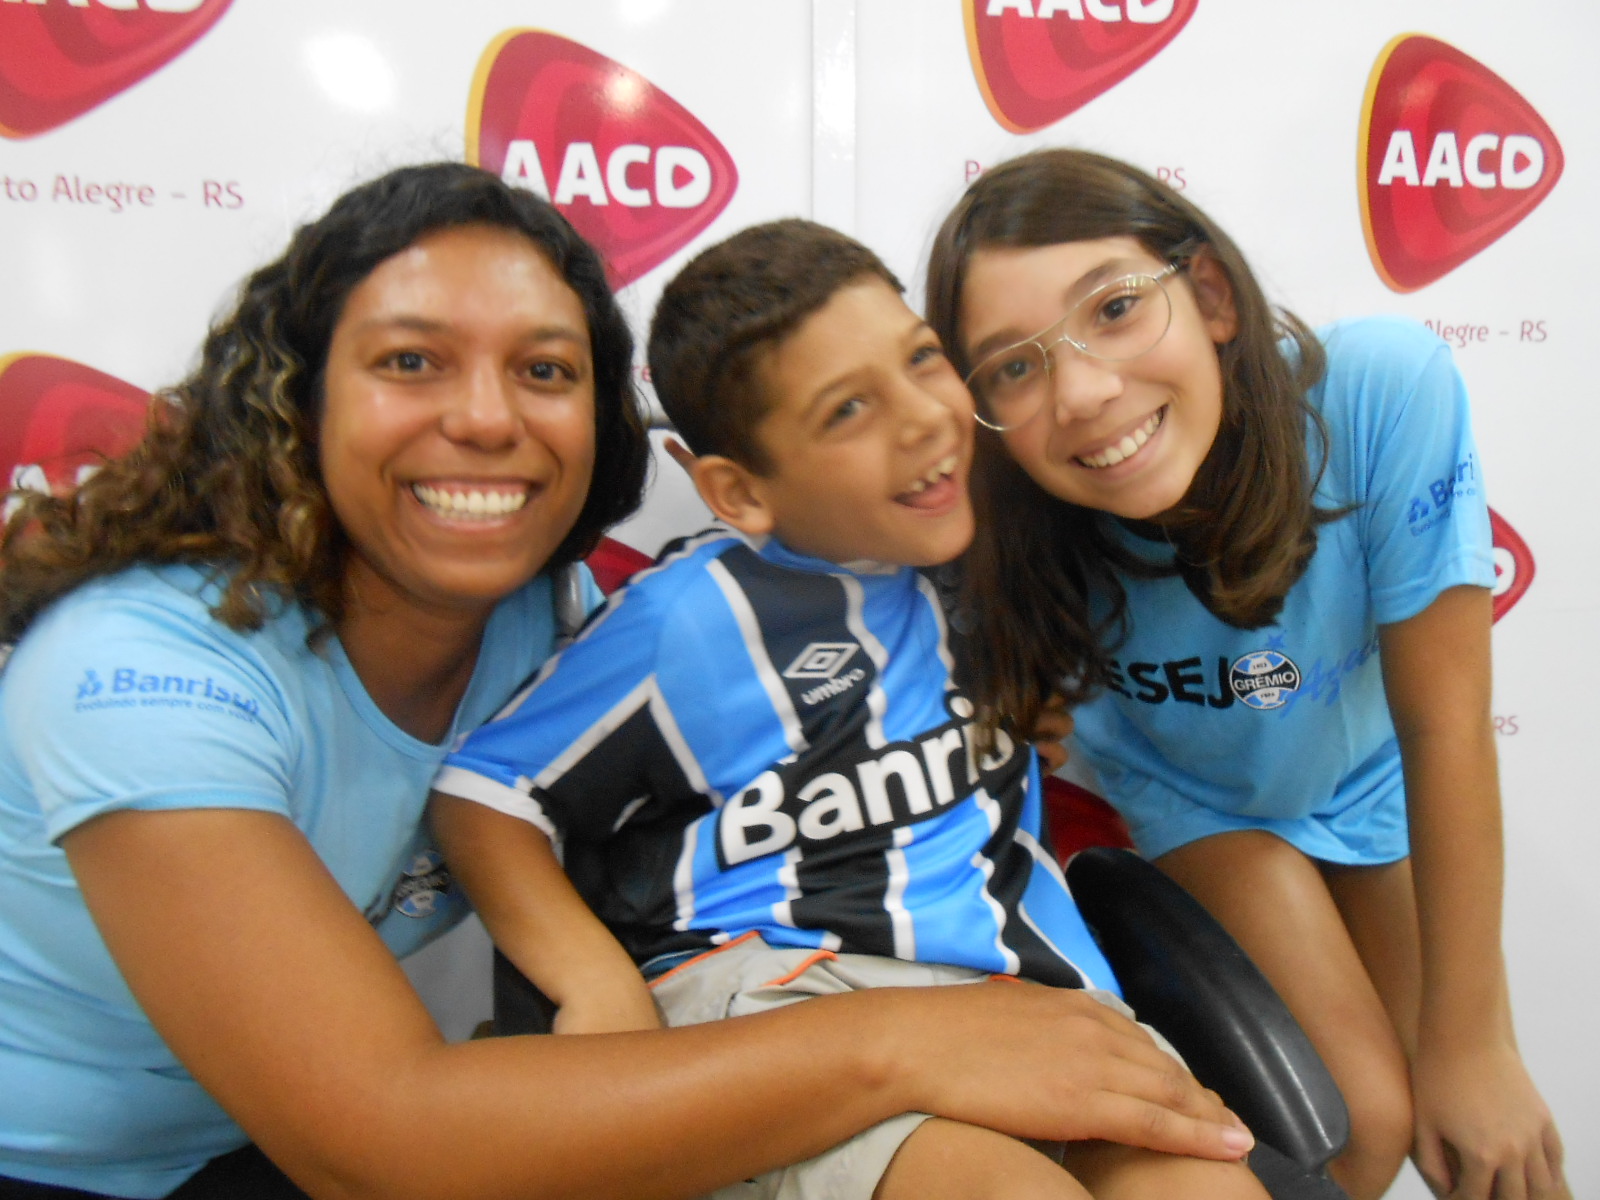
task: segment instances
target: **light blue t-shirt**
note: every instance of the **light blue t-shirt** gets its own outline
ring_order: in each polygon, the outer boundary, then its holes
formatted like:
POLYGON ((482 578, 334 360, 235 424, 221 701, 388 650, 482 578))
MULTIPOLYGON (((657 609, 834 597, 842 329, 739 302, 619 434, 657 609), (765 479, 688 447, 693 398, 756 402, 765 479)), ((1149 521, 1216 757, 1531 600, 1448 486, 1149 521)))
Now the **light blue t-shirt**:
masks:
POLYGON ((291 604, 256 633, 235 634, 207 612, 216 594, 194 567, 138 568, 83 586, 54 605, 29 628, 0 677, 0 1175, 135 1197, 163 1196, 211 1158, 244 1144, 245 1135, 178 1063, 136 1004, 91 922, 58 839, 87 820, 116 809, 235 808, 284 814, 304 833, 346 893, 399 953, 407 952, 460 917, 465 905, 418 831, 428 786, 452 739, 486 719, 550 655, 554 642, 550 581, 540 578, 503 601, 490 619, 473 676, 448 739, 437 745, 420 742, 391 723, 368 696, 335 637, 309 650, 305 612, 291 604))
MULTIPOLYGON (((1420 325, 1396 317, 1343 321, 1320 332, 1328 353, 1327 372, 1309 395, 1329 428, 1328 464, 1316 494, 1319 507, 1357 506, 1349 515, 1319 528, 1316 553, 1271 627, 1236 630, 1209 614, 1179 577, 1127 581, 1131 633, 1114 652, 1117 683, 1075 714, 1077 747, 1132 830, 1141 852, 1153 857, 1210 833, 1255 827, 1281 834, 1311 856, 1342 863, 1390 862, 1408 853, 1401 764, 1378 661, 1377 627, 1415 616, 1452 585, 1492 586, 1494 571, 1489 520, 1465 388, 1446 345, 1420 325)), ((1152 558, 1156 550, 1124 530, 1127 541, 1152 558)), ((1308 439, 1314 465, 1323 449, 1314 434, 1308 439)))

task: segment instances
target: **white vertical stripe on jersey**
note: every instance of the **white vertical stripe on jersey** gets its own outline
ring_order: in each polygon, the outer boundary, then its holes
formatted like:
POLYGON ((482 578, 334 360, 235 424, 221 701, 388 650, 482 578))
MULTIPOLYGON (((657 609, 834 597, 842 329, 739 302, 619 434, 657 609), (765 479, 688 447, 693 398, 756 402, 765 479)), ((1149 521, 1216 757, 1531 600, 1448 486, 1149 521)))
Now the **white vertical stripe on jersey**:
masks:
MULTIPOLYGON (((632 583, 660 571, 677 561, 691 554, 705 543, 725 539, 728 535, 728 529, 713 528, 689 540, 675 552, 632 576, 632 583)), ((499 720, 514 713, 534 690, 550 675, 558 669, 563 655, 557 654, 547 659, 527 685, 507 701, 490 721, 499 720)), ((620 604, 630 587, 620 587, 604 600, 598 611, 603 614, 620 604)), ((599 620, 590 620, 571 642, 585 641, 597 625, 599 620)), ((466 734, 462 733, 461 742, 465 740, 466 734)))
MULTIPOLYGON (((1025 848, 1038 866, 1048 872, 1059 884, 1070 895, 1063 872, 1053 854, 1049 852, 1027 830, 1018 827, 1013 839, 1025 848)), ((1093 979, 1090 974, 1064 952, 1031 917, 1026 908, 1025 896, 1018 899, 1017 910, 1026 924, 1058 957, 1072 966, 1087 987, 1106 987, 1106 981, 1093 979)))
POLYGON ((846 594, 846 624, 876 666, 876 673, 867 698, 869 718, 864 735, 869 747, 878 750, 887 744, 883 723, 887 703, 884 686, 889 657, 885 648, 866 625, 864 614, 864 592, 859 581, 851 575, 839 574, 834 576, 842 585, 846 594))
POLYGON ((939 633, 937 655, 945 670, 946 676, 945 688, 947 692, 956 689, 954 660, 948 646, 948 628, 937 590, 931 580, 919 573, 916 578, 917 585, 927 602, 939 633))
POLYGON ((914 840, 914 831, 912 826, 900 826, 893 830, 894 848, 885 852, 888 875, 884 906, 891 922, 895 957, 907 961, 916 961, 916 939, 912 914, 905 908, 904 897, 909 881, 909 866, 903 848, 914 840))
POLYGON ((536 787, 547 788, 562 777, 598 744, 613 733, 642 708, 648 707, 655 725, 691 788, 709 798, 715 808, 723 806, 724 798, 711 787, 661 693, 657 676, 652 673, 639 683, 547 766, 533 782, 536 787))
POLYGON ((688 930, 695 915, 694 864, 698 841, 698 832, 708 817, 689 824, 684 831, 682 843, 673 878, 673 885, 676 902, 677 917, 673 927, 680 932, 688 930))
POLYGON ((792 928, 797 928, 792 912, 792 903, 803 896, 798 881, 797 866, 801 858, 799 847, 793 847, 785 853, 783 864, 776 873, 776 880, 784 888, 785 898, 772 906, 773 919, 776 923, 792 928))
POLYGON ((1018 826, 1013 839, 1025 847, 1038 865, 1048 872, 1065 893, 1070 896, 1071 891, 1060 865, 1054 854, 1044 848, 1028 830, 1018 826))
POLYGON ((783 728, 786 742, 792 752, 798 755, 808 748, 800 718, 792 705, 788 691, 768 654, 760 626, 748 598, 720 559, 706 564, 706 570, 722 592, 740 630, 757 676, 783 728))
MULTIPOLYGON (((1007 919, 1005 909, 991 893, 988 886, 994 875, 994 863, 980 852, 975 852, 970 859, 971 865, 981 873, 984 881, 979 890, 980 895, 990 910, 995 922, 996 932, 994 945, 1004 965, 1002 973, 1017 974, 1020 969, 1020 960, 1014 951, 1004 944, 1003 933, 1007 919)), ((998 829, 1001 816, 999 805, 983 787, 973 792, 973 799, 986 818, 992 836, 998 829)))

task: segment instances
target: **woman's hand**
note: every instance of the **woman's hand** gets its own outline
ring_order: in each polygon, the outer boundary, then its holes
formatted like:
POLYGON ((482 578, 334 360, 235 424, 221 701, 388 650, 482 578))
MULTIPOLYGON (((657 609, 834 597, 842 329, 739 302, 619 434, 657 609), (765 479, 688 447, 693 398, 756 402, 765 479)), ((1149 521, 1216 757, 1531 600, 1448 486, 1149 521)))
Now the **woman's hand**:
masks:
POLYGON ((1473 1049, 1431 1048, 1424 1039, 1412 1069, 1416 1127, 1414 1157, 1420 1174, 1436 1196, 1453 1200, 1570 1200, 1571 1193, 1564 1179, 1561 1142, 1549 1110, 1532 1083, 1515 1047, 1504 1042, 1473 1049))
POLYGON ((1224 1160, 1241 1159, 1255 1142, 1240 1120, 1135 1023, 1081 991, 1011 983, 993 983, 954 987, 880 990, 871 999, 886 999, 884 992, 899 991, 898 1003, 909 1011, 898 1015, 883 1044, 897 1062, 916 1063, 909 1107, 1024 1137, 1058 1141, 1103 1140, 1176 1154, 1224 1160))

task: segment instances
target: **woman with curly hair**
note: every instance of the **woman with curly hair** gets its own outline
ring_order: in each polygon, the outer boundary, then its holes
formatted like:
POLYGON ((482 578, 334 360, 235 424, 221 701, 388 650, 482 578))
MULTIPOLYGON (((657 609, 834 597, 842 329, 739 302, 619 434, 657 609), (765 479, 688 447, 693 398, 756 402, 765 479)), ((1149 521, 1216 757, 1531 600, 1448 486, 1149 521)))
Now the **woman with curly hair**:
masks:
POLYGON ((157 401, 144 443, 63 497, 25 496, 0 541, 0 641, 14 642, 0 689, 0 1197, 608 1197, 692 1196, 804 1157, 911 1109, 1044 1138, 1104 1137, 1226 1159, 1240 1152, 1225 1111, 1090 1000, 1001 984, 829 998, 772 1015, 666 1032, 445 1043, 395 961, 438 923, 417 889, 442 877, 417 841, 427 785, 453 739, 494 712, 553 649, 556 582, 639 497, 649 457, 632 383, 632 340, 594 253, 549 204, 474 168, 447 164, 398 170, 348 193, 245 284, 235 312, 212 331, 192 377, 157 401))

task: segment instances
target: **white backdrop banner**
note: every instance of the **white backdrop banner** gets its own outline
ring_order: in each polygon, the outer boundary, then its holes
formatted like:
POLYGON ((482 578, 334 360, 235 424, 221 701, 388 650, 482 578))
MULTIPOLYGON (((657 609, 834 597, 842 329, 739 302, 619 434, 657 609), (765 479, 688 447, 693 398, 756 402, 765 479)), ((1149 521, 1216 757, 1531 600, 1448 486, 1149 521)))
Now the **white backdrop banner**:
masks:
MULTIPOLYGON (((839 225, 876 248, 917 294, 932 230, 968 181, 993 164, 1038 145, 1077 145, 1132 160, 1194 198, 1237 238, 1275 299, 1313 323, 1378 310, 1413 315, 1450 342, 1469 384, 1498 548, 1495 709, 1506 804, 1508 949, 1522 1048, 1566 1132, 1575 1195, 1600 1195, 1600 1152, 1581 1132, 1600 1117, 1600 1055, 1586 1001, 1600 992, 1600 891, 1589 872, 1600 834, 1586 745, 1600 705, 1600 556, 1582 513, 1600 422, 1589 377, 1600 248, 1586 232, 1600 206, 1600 115, 1592 62, 1600 11, 1582 0, 1515 6, 1483 0, 1369 0, 1289 5, 1277 0, 672 0, 486 0, 446 6, 415 0, 0 0, 0 478, 31 487, 65 486, 137 435, 144 395, 182 376, 208 323, 246 272, 279 251, 291 229, 352 184, 402 162, 464 157, 551 198, 602 249, 640 336, 662 285, 695 249, 756 221, 798 213, 839 225)), ((485 1013, 481 943, 458 939, 428 956, 417 972, 454 1033, 485 1013)), ((620 536, 648 552, 702 519, 688 486, 668 463, 645 510, 620 536)), ((1392 1194, 1422 1200, 1421 1182, 1408 1175, 1392 1194)))

